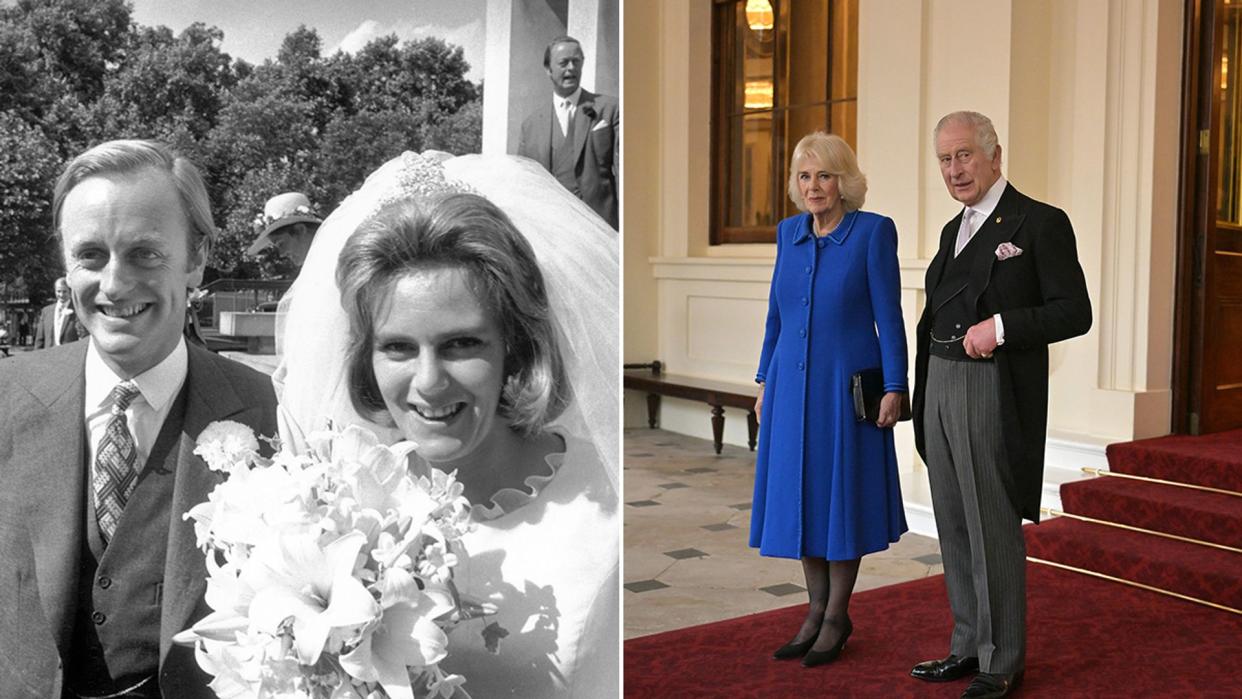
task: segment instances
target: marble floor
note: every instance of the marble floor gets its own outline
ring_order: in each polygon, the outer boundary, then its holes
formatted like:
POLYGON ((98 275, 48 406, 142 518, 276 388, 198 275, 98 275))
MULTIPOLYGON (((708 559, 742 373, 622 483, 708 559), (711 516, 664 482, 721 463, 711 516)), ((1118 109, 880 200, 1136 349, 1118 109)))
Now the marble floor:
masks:
MULTIPOLYGON (((747 545, 755 455, 743 447, 725 446, 722 455, 713 454, 712 442, 656 429, 632 428, 624 433, 624 609, 625 639, 798 604, 806 601, 800 564, 795 561, 762 557, 747 545)), ((942 573, 937 541, 908 533, 895 546, 863 558, 856 592, 942 573)))

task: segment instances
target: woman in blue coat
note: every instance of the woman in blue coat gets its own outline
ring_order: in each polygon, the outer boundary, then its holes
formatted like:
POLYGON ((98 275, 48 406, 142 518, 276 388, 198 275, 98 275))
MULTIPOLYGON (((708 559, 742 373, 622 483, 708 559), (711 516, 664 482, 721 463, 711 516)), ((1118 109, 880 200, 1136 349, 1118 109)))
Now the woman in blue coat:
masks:
POLYGON ((906 531, 892 431, 907 387, 907 352, 901 309, 896 230, 892 219, 861 210, 867 186, 851 148, 838 136, 815 132, 801 139, 792 155, 789 195, 803 213, 781 221, 777 229, 777 256, 771 285, 766 330, 756 381, 763 387, 755 408, 761 419, 750 541, 763 555, 801 559, 810 602, 808 614, 791 642, 774 652, 777 659, 802 657, 805 667, 834 661, 852 630, 847 610, 862 555, 885 549, 906 531), (885 392, 876 424, 856 420, 849 381, 857 371, 882 367, 885 392))

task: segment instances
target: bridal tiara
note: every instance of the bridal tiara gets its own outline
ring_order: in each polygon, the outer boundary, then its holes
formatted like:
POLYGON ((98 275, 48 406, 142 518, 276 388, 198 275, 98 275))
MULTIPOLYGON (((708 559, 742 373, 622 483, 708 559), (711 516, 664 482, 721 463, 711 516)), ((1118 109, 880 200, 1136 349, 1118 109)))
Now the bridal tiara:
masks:
POLYGON ((421 204, 433 201, 449 194, 466 193, 482 196, 477 190, 465 183, 447 178, 443 162, 454 156, 441 151, 427 151, 421 154, 408 151, 402 154, 392 189, 379 197, 368 219, 390 204, 400 201, 414 201, 421 204))

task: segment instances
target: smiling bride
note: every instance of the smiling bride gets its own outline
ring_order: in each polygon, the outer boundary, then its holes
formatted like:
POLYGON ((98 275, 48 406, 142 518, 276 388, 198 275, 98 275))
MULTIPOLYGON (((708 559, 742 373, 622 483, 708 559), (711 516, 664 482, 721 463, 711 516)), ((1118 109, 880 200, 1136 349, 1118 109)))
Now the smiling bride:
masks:
POLYGON ((466 554, 453 575, 462 594, 495 604, 496 614, 464 622, 451 632, 444 668, 468 678, 464 689, 477 697, 615 697, 618 685, 619 605, 617 236, 613 230, 533 162, 512 157, 405 155, 383 166, 324 223, 283 308, 278 338, 283 358, 277 377, 282 406, 282 437, 295 445, 324 425, 363 424, 390 442, 406 439, 417 444, 409 468, 455 472, 473 506, 474 530, 463 539, 466 554))

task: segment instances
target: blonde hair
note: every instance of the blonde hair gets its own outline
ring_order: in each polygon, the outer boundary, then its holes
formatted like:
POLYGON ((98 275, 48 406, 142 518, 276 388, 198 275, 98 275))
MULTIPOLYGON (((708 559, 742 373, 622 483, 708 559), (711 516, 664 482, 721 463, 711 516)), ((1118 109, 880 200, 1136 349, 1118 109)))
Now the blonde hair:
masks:
POLYGON ((806 211, 806 206, 798 185, 798 166, 805 158, 815 158, 824 170, 838 178, 838 189, 846 211, 853 211, 863 207, 867 190, 866 176, 859 169, 856 157, 849 144, 837 135, 817 131, 803 137, 796 145, 791 158, 788 191, 790 198, 799 210, 806 211))
POLYGON ((84 180, 93 176, 129 175, 148 169, 154 169, 170 177, 178 193, 189 228, 188 234, 189 258, 192 264, 197 264, 207 258, 217 235, 211 211, 210 200, 202 175, 194 163, 165 144, 154 140, 114 140, 99 144, 74 158, 65 168, 56 183, 53 196, 53 226, 57 234, 61 234, 60 225, 64 201, 70 191, 84 180))

